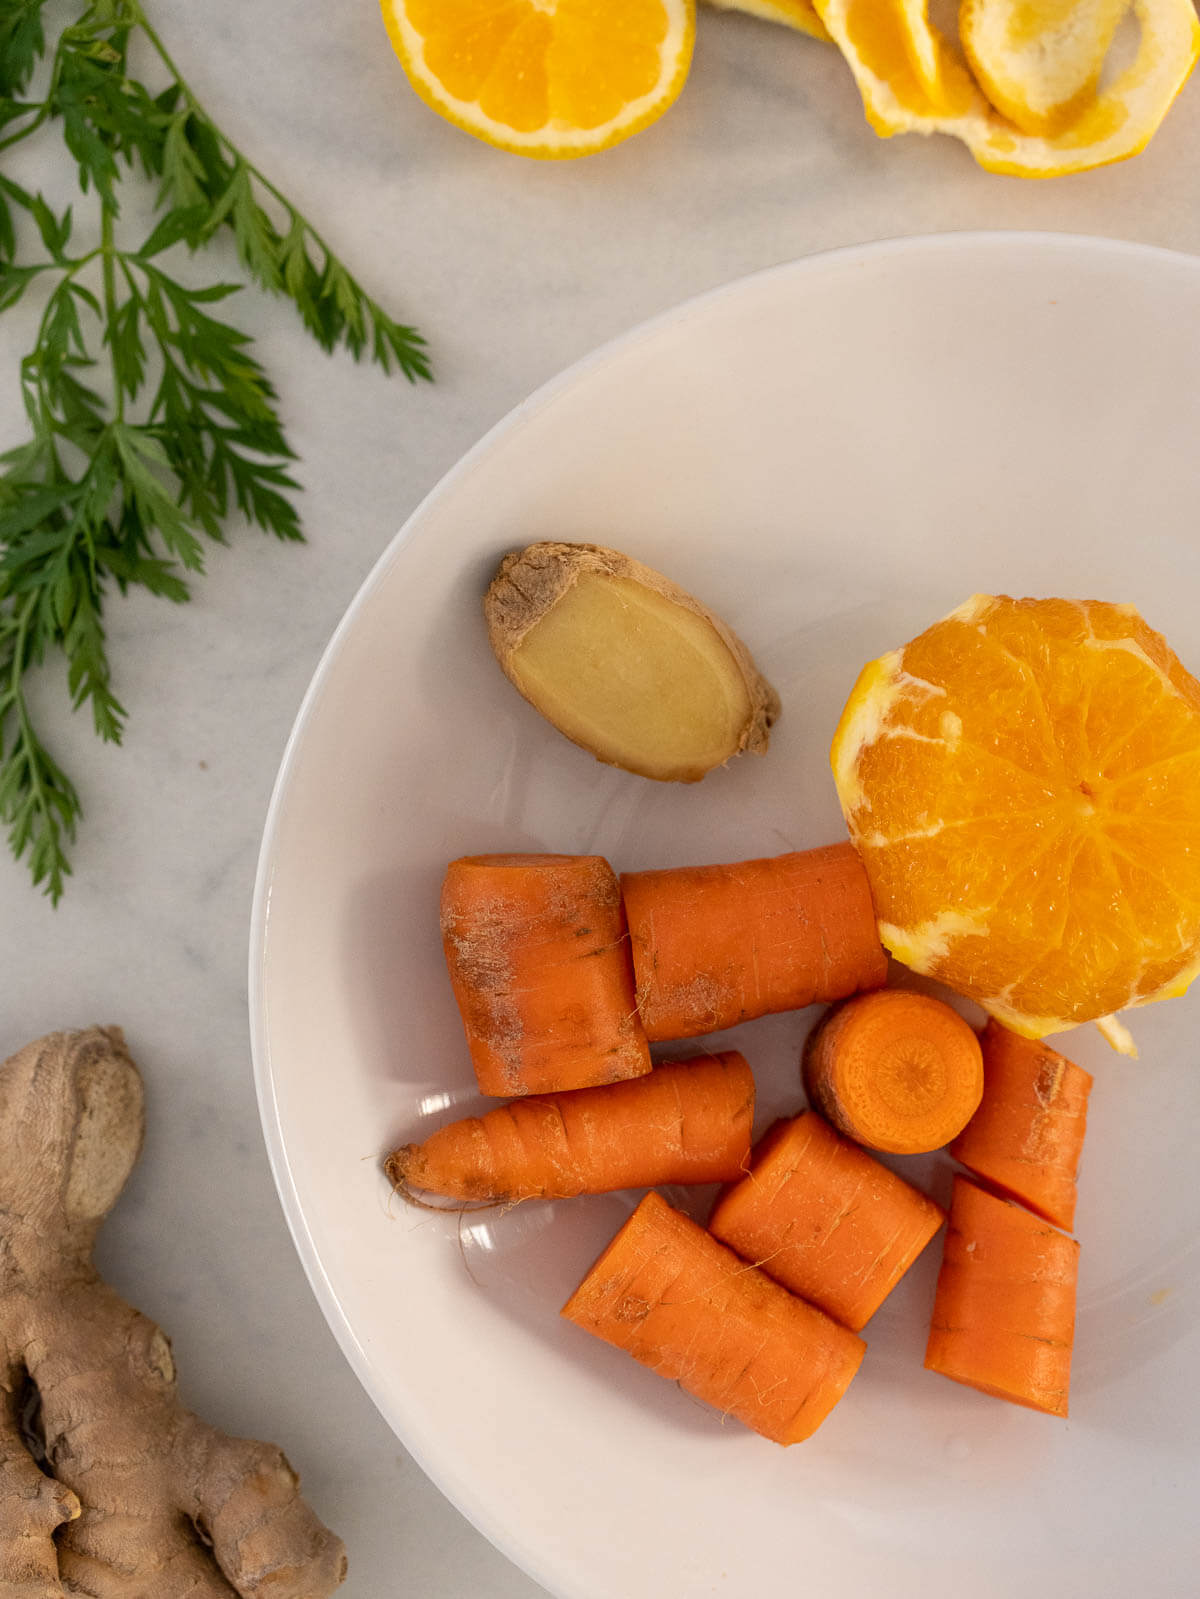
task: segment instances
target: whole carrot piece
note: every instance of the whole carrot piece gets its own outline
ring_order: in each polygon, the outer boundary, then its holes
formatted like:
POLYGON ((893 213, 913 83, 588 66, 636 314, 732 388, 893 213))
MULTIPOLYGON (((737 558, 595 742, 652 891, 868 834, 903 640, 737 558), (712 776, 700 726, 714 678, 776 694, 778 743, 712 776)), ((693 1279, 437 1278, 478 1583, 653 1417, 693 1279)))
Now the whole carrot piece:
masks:
POLYGON ((865 872, 853 846, 844 844, 734 864, 626 873, 621 878, 643 1024, 650 1041, 683 1038, 721 1029, 761 1015, 802 1008, 883 984, 887 970, 865 872))
POLYGON ((977 1112, 949 1149, 954 1158, 993 1186, 1066 1231, 1073 1229, 1077 1195, 1077 1175, 1086 1129, 1088 1099, 1093 1080, 1090 1074, 1039 1040, 1023 1039, 991 1018, 981 1036, 985 1091, 977 1112))
POLYGON ((951 1007, 932 997, 905 990, 887 989, 853 997, 828 1013, 806 1041, 803 1062, 804 1081, 811 1104, 841 1133, 866 1147, 892 1153, 928 1152, 945 1146, 962 1130, 978 1106, 984 1089, 980 1042, 970 1026, 951 1007))
POLYGON ((966 1179, 956 1175, 924 1366, 956 1381, 1023 1406, 1066 1418, 1075 1321, 1079 1244, 1013 1203, 989 1194, 966 1179))
POLYGON ((809 1437, 838 1402, 860 1365, 865 1348, 862 1340, 740 1259, 698 1225, 652 1192, 641 1202, 563 1308, 562 1315, 775 1442, 786 1446, 809 1437))
POLYGON ((730 1052, 657 1066, 650 1074, 630 1081, 553 1095, 528 1097, 440 1128, 420 1145, 407 1145, 390 1154, 384 1167, 393 1184, 403 1191, 417 1189, 465 1201, 510 1201, 534 1198, 565 1198, 617 1189, 733 1181, 747 1168, 756 1091, 752 1074, 742 1054, 730 1052))
POLYGON ((449 864, 441 895, 441 927, 447 964, 481 1092, 500 1097, 569 1090, 640 1076, 652 1067, 645 1035, 637 1015, 632 967, 617 878, 606 861, 596 856, 511 854, 464 857, 449 864))
POLYGON ((855 1332, 860 1331, 941 1226, 945 1216, 940 1207, 809 1111, 773 1126, 755 1149, 748 1174, 718 1198, 707 1225, 713 1235, 789 1289, 855 1332))

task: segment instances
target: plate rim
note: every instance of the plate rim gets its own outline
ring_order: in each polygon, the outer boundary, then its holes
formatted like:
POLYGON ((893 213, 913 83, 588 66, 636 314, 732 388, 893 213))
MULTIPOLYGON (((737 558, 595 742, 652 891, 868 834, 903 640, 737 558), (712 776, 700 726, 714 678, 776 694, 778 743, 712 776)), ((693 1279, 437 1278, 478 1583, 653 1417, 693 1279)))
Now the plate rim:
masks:
POLYGON ((540 1552, 524 1544, 501 1518, 493 1516, 448 1461, 432 1459, 433 1448, 417 1424, 377 1390, 371 1363, 337 1296, 307 1224, 304 1201, 293 1176, 282 1129, 268 1019, 266 973, 272 890, 283 813, 300 751, 329 678, 357 621, 426 517, 486 457, 563 394, 646 339, 703 311, 710 303, 751 291, 754 285, 776 278, 814 276, 827 268, 930 252, 937 255, 991 250, 1131 259, 1156 263, 1200 278, 1200 257, 1169 247, 1102 235, 1050 229, 963 229, 891 236, 829 248, 762 267, 710 287, 640 321, 588 351, 541 383, 488 427, 420 499, 374 560, 321 652, 295 714, 280 759, 264 819, 255 873, 248 942, 248 1011, 252 1067, 261 1130, 275 1190, 308 1284, 346 1361, 383 1420, 434 1486, 497 1550, 557 1599, 578 1599, 544 1566, 540 1552))

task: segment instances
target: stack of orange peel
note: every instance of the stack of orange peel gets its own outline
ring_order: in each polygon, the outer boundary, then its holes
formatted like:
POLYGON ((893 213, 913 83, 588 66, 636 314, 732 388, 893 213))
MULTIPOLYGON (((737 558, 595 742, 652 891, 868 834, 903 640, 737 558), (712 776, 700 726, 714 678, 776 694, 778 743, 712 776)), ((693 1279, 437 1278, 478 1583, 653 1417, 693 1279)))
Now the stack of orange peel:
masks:
MULTIPOLYGON (((1042 178, 1081 171, 1137 155, 1160 125, 1200 54, 1200 30, 1192 0, 960 0, 956 41, 930 21, 927 0, 710 0, 711 4, 754 14, 835 43, 853 71, 870 125, 884 138, 900 132, 951 133, 991 172, 1042 178)), ((381 0, 389 34, 414 88, 439 114, 492 145, 542 159, 587 155, 616 144, 660 117, 681 91, 689 70, 695 31, 695 0, 381 0)))
POLYGON ((959 49, 929 22, 926 0, 813 0, 821 21, 852 67, 871 126, 883 137, 906 131, 950 133, 964 141, 979 164, 990 171, 1026 177, 1054 176, 1088 169, 1138 154, 1161 123, 1200 54, 1200 26, 1191 0, 989 0, 963 0, 959 13, 959 49), (1132 13, 1140 35, 1133 59, 1106 83, 1101 81, 1119 28, 1132 13))

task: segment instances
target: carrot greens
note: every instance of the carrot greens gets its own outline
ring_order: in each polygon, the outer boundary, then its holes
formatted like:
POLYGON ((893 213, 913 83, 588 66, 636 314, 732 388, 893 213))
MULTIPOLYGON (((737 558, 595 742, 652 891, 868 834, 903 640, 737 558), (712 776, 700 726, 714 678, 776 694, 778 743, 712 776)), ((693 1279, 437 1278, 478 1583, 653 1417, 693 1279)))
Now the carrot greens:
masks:
POLYGON ((182 281, 168 266, 175 245, 194 253, 223 233, 232 233, 245 274, 266 291, 291 299, 306 329, 327 352, 339 347, 414 381, 431 377, 423 339, 370 298, 305 216, 217 127, 184 80, 138 0, 91 0, 54 34, 45 0, 0 0, 0 313, 22 304, 35 324, 32 346, 19 364, 28 437, 0 455, 0 818, 12 851, 55 903, 62 894, 82 802, 35 724, 25 681, 32 668, 61 662, 73 706, 89 706, 96 734, 119 743, 127 714, 114 689, 103 620, 105 599, 136 585, 174 603, 189 599, 189 575, 204 572, 204 540, 223 542, 226 521, 237 515, 285 542, 302 537, 277 395, 245 334, 214 311, 240 284, 182 281), (14 179, 10 150, 52 127, 60 132, 88 206, 87 222, 14 179), (122 188, 136 171, 153 185, 153 221, 148 233, 122 224, 122 188), (134 40, 152 59, 162 87, 148 87, 129 71, 134 40))

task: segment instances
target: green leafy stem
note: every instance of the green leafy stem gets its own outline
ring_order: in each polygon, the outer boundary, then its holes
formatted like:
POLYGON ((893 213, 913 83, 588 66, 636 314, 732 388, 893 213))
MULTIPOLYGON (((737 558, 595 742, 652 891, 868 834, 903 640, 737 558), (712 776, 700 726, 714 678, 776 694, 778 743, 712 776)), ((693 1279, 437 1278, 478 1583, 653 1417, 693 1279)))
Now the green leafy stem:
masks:
POLYGON ((0 456, 0 819, 12 851, 57 904, 81 810, 79 795, 38 734, 25 688, 30 670, 61 657, 72 704, 89 705, 96 734, 119 743, 126 714, 114 692, 102 617, 105 594, 138 585, 172 602, 189 598, 187 574, 203 572, 204 540, 222 542, 225 520, 235 514, 285 541, 301 538, 289 449, 269 378, 250 351, 251 340, 212 309, 241 286, 221 281, 194 288, 167 271, 162 258, 176 245, 195 253, 221 232, 232 231, 246 274, 264 289, 292 300, 306 328, 326 352, 340 347, 415 381, 431 377, 424 341, 413 328, 395 321, 363 290, 315 228, 211 120, 183 78, 138 0, 93 0, 58 34, 48 55, 45 0, 0 0, 0 154, 55 124, 99 217, 88 249, 75 246, 73 207, 59 210, 0 170, 0 313, 41 294, 34 345, 19 366, 29 437, 0 456), (136 169, 155 185, 154 227, 133 244, 121 239, 119 186, 136 169), (131 40, 140 32, 156 57, 167 86, 153 93, 127 69, 131 40), (18 259, 18 239, 41 244, 37 260, 18 259), (36 78, 45 90, 25 98, 36 78))

